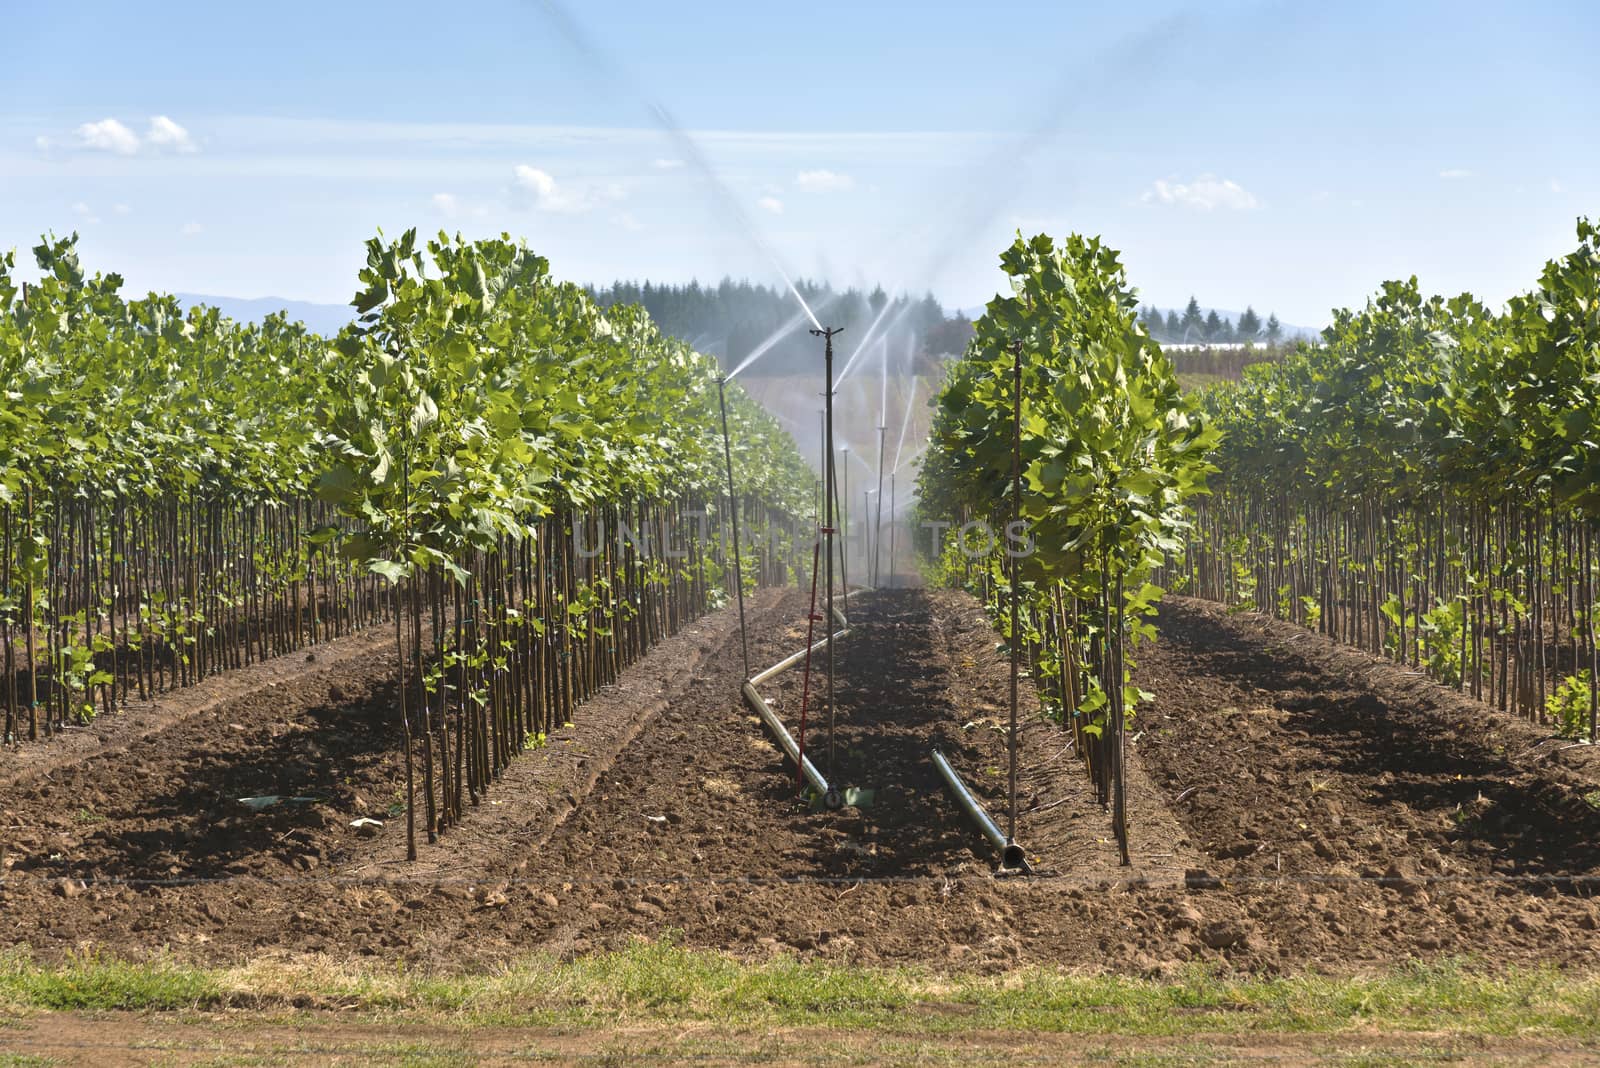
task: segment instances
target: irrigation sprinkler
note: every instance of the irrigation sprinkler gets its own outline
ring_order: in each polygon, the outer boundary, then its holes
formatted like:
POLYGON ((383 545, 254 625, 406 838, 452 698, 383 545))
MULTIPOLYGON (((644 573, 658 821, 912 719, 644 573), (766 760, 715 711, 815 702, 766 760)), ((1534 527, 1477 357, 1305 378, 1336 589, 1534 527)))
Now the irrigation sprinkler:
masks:
POLYGON ((734 571, 734 583, 737 597, 744 679, 750 678, 750 666, 745 607, 743 595, 743 579, 738 510, 731 460, 731 448, 728 427, 725 394, 726 375, 718 375, 717 379, 727 481, 733 541, 734 571))
POLYGON ((971 793, 959 775, 940 751, 936 749, 931 754, 934 763, 942 778, 962 810, 1000 854, 1002 869, 1025 872, 1032 870, 1026 860, 1025 852, 1012 836, 1004 835, 980 803, 971 793))
MULTIPOLYGON (((825 383, 823 440, 824 454, 824 523, 821 529, 825 540, 826 562, 826 615, 831 620, 834 616, 834 558, 835 544, 834 513, 836 488, 832 463, 833 449, 833 402, 834 396, 833 339, 843 328, 818 328, 811 329, 811 335, 824 338, 825 383)), ((826 651, 825 665, 828 714, 828 744, 827 767, 830 775, 834 770, 836 712, 835 706, 834 643, 830 642, 826 651)))

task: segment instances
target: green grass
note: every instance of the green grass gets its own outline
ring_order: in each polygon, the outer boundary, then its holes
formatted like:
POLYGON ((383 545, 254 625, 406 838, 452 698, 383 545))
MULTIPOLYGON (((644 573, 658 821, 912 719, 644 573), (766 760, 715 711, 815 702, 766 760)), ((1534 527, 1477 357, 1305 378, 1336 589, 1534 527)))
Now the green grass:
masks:
POLYGON ((1197 969, 1171 980, 1079 975, 1050 968, 1025 968, 996 977, 947 976, 921 969, 878 969, 777 958, 756 965, 663 942, 568 961, 536 956, 482 975, 423 974, 395 966, 350 965, 323 960, 256 963, 239 968, 205 969, 163 960, 133 963, 90 954, 46 965, 17 952, 0 956, 0 1014, 40 1010, 133 1010, 166 1012, 239 1008, 271 1013, 324 1008, 385 1018, 404 1016, 462 1026, 588 1027, 618 1023, 708 1022, 723 1026, 829 1028, 951 1034, 979 1030, 1183 1037, 1213 1032, 1327 1034, 1371 1029, 1507 1037, 1541 1036, 1600 1042, 1600 979, 1548 971, 1477 972, 1462 966, 1405 967, 1383 975, 1339 978, 1305 975, 1287 978, 1226 977, 1197 969))

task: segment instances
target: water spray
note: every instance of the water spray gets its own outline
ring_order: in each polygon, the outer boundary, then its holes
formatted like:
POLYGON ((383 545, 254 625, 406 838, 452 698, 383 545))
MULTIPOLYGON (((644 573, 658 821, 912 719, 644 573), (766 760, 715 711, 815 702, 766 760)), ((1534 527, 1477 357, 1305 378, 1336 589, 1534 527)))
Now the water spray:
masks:
POLYGON ((711 166, 698 143, 664 105, 650 95, 635 79, 628 77, 619 64, 590 39, 573 16, 559 0, 541 0, 541 5, 568 41, 593 64, 610 74, 613 80, 629 86, 642 100, 652 118, 673 143, 679 153, 702 177, 725 212, 732 217, 739 231, 778 273, 814 328, 820 331, 820 323, 799 291, 777 253, 764 239, 739 200, 711 166))
MULTIPOLYGON (((729 378, 735 378, 778 344, 781 340, 807 320, 810 314, 808 309, 804 309, 787 320, 752 350, 729 374, 729 378)), ((830 298, 819 307, 826 308, 834 298, 830 298)))

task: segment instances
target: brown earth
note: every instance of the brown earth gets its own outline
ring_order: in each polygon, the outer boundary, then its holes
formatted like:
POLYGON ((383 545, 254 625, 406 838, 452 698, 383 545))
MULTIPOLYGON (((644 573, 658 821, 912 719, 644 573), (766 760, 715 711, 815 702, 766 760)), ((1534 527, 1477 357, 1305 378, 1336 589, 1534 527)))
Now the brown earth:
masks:
MULTIPOLYGON (((1060 730, 1031 715, 1022 734, 1018 834, 1042 876, 994 878, 992 852, 945 796, 927 751, 941 745, 1004 827, 1007 666, 975 602, 960 593, 902 589, 852 599, 854 633, 841 647, 835 749, 830 767, 823 716, 811 721, 807 750, 838 784, 872 789, 872 803, 828 813, 805 804, 788 765, 737 698, 741 667, 735 614, 723 610, 662 644, 584 708, 576 726, 518 762, 466 822, 406 864, 393 819, 375 839, 360 839, 347 824, 362 812, 385 818, 400 783, 384 652, 285 679, 117 747, 0 787, 0 940, 46 957, 89 945, 127 956, 167 949, 183 959, 232 962, 264 954, 379 955, 468 970, 539 949, 571 954, 664 935, 753 958, 777 953, 998 972, 1025 961, 1152 974, 1192 960, 1246 970, 1369 970, 1405 960, 1468 956, 1489 967, 1526 963, 1593 964, 1600 914, 1587 896, 1600 841, 1587 751, 1554 752, 1532 728, 1296 628, 1176 598, 1161 610, 1162 642, 1138 650, 1138 681, 1155 696, 1139 714, 1130 762, 1134 867, 1118 868, 1107 822, 1060 730), (234 799, 263 792, 319 798, 250 815, 234 799)), ((752 663, 767 665, 804 644, 804 597, 768 590, 752 606, 752 663)), ((791 727, 798 725, 800 672, 794 670, 763 688, 791 727)))

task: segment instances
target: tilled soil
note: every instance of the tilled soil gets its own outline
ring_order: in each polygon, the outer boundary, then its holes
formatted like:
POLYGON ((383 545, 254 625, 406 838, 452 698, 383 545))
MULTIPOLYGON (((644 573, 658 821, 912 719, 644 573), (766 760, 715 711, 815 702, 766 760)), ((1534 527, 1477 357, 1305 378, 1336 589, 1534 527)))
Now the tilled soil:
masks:
MULTIPOLYGON (((1035 890, 992 875, 994 853, 951 802, 929 756, 936 744, 951 756, 1001 819, 1005 794, 1004 739, 994 728, 1008 692, 1008 665, 994 651, 994 632, 965 595, 915 590, 872 594, 852 606, 853 633, 840 646, 833 760, 829 761, 826 712, 809 720, 807 752, 835 785, 871 790, 871 799, 832 813, 807 804, 787 763, 752 714, 734 704, 741 668, 735 656, 698 677, 684 706, 670 710, 649 727, 579 812, 540 852, 543 869, 504 889, 505 907, 470 916, 466 930, 472 946, 500 953, 535 946, 577 953, 672 931, 692 943, 757 954, 782 949, 872 961, 929 959, 1001 967, 1020 958, 1016 899, 1030 900, 1035 890)), ((1050 855, 1033 852, 1039 867, 1107 879, 1121 874, 1106 818, 1077 764, 1064 752, 1065 736, 1033 716, 1023 737, 1026 790, 1019 789, 1019 841, 1049 843, 1050 855), (1044 797, 1067 803, 1043 810, 1044 797)), ((804 670, 798 668, 763 686, 764 695, 793 731, 798 729, 804 670)), ((805 627, 802 623, 762 635, 752 648, 753 664, 762 667, 805 645, 805 627)), ((1071 910, 1053 908, 1025 918, 1020 926, 1047 938, 1065 938, 1078 922, 1071 910)), ((1179 846, 1145 835, 1150 851, 1170 858, 1179 846)))
MULTIPOLYGON (((396 820, 370 841, 348 829, 356 813, 386 813, 400 782, 383 654, 292 678, 108 752, 5 785, 0 805, 0 941, 47 955, 93 946, 128 956, 165 950, 185 958, 231 962, 267 953, 374 954, 464 970, 538 950, 572 954, 661 936, 753 957, 777 952, 992 971, 1029 961, 1149 973, 1200 960, 1227 968, 1360 970, 1405 960, 1469 956, 1482 964, 1593 964, 1600 914, 1587 896, 1599 841, 1587 751, 1558 752, 1533 730, 1413 676, 1289 626, 1178 598, 1162 607, 1160 643, 1139 649, 1138 683, 1155 695, 1139 712, 1129 761, 1133 867, 1119 867, 1108 823, 1063 732, 1033 714, 1023 718, 1017 832, 1039 876, 996 878, 993 851, 953 806, 927 755, 941 746, 1004 828, 1008 667, 976 603, 961 593, 904 589, 851 598, 852 635, 840 645, 833 757, 828 759, 827 713, 811 713, 806 749, 836 784, 872 790, 870 801, 832 813, 808 805, 778 750, 739 699, 740 651, 735 614, 718 612, 659 646, 583 709, 576 726, 514 764, 483 805, 412 864, 405 862, 396 820), (263 792, 319 798, 250 816, 233 799, 263 792)), ((804 646, 806 601, 794 591, 766 591, 752 604, 751 657, 758 668, 804 646)), ((762 687, 782 718, 798 727, 801 673, 795 669, 762 687)))

